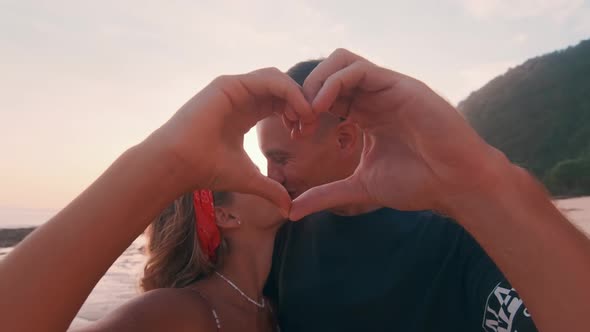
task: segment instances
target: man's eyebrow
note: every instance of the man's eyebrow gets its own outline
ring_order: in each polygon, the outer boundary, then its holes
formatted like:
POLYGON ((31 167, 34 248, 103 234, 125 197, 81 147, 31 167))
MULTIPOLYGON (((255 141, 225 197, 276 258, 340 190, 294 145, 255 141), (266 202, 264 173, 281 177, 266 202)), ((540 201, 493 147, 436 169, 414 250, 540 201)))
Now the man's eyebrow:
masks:
POLYGON ((287 156, 288 154, 287 152, 280 150, 266 150, 268 151, 263 151, 263 153, 266 157, 270 158, 271 157, 278 157, 287 156))

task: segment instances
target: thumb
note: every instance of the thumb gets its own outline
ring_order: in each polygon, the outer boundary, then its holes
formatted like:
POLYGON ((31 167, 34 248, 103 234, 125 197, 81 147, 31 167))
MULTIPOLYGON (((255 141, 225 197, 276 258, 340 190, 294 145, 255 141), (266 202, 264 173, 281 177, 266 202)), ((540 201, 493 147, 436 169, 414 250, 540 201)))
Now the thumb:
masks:
POLYGON ((366 192, 361 184, 354 175, 346 179, 326 184, 309 189, 298 197, 293 201, 289 218, 294 221, 298 220, 312 213, 336 207, 348 205, 352 204, 365 203, 368 199, 366 192))
POLYGON ((264 198, 271 202, 281 209, 281 212, 284 217, 288 217, 292 201, 286 189, 279 183, 265 176, 258 172, 258 174, 254 175, 248 182, 246 186, 242 191, 259 196, 264 198))

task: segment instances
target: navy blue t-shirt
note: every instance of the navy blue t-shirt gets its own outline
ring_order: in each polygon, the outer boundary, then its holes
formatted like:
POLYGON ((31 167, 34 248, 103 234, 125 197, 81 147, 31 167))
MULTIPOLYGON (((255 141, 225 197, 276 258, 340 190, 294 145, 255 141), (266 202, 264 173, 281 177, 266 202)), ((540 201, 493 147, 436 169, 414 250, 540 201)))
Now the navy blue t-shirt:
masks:
POLYGON ((272 267, 265 293, 276 303, 281 332, 302 331, 454 331, 532 332, 537 330, 521 299, 485 252, 463 228, 451 220, 429 212, 404 212, 384 208, 362 215, 345 217, 325 212, 312 215, 299 222, 286 224, 277 235, 272 267))

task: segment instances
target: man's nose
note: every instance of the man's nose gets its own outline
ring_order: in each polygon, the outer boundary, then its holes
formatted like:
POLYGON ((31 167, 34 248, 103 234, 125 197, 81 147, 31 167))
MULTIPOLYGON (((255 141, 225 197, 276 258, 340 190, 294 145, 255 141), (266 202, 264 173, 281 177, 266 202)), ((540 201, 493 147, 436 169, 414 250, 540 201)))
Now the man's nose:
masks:
POLYGON ((285 178, 283 173, 280 167, 273 166, 270 162, 267 167, 267 173, 268 177, 279 183, 284 185, 285 178))

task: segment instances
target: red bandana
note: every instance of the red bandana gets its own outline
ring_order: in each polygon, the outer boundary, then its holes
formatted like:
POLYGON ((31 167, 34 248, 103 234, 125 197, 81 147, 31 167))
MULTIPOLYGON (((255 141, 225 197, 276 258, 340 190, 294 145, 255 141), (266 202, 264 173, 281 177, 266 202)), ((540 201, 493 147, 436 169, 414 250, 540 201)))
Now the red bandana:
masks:
POLYGON ((193 193, 195 212, 197 234, 201 250, 205 253, 211 262, 215 262, 216 258, 216 250, 220 244, 220 233, 216 224, 213 198, 212 191, 208 190, 198 190, 193 193))

